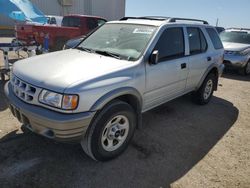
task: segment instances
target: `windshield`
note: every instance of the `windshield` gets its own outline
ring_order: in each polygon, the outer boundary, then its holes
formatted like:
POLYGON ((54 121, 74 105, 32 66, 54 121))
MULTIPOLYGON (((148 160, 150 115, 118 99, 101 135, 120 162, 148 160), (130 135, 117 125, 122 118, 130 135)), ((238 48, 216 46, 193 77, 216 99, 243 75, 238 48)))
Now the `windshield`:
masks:
POLYGON ((235 31, 231 31, 233 32, 222 32, 220 35, 222 41, 225 42, 241 43, 246 44, 250 44, 250 34, 247 32, 240 31, 242 32, 235 31))
POLYGON ((78 47, 80 50, 80 48, 91 51, 91 52, 102 53, 102 55, 108 55, 113 57, 117 56, 121 59, 125 59, 133 61, 139 58, 142 53, 145 49, 153 34, 156 28, 157 27, 151 26, 142 25, 128 24, 106 24, 100 28, 95 32, 83 41, 78 47))

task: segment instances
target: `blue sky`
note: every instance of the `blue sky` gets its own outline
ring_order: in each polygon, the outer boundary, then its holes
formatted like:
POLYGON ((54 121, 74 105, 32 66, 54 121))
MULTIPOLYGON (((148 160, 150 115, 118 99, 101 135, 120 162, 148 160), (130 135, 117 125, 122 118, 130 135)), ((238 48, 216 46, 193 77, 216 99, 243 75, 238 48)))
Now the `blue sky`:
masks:
POLYGON ((204 19, 208 21, 212 25, 216 25, 216 19, 219 18, 219 26, 228 27, 246 27, 250 28, 250 0, 126 0, 126 16, 143 16, 148 15, 155 16, 159 15, 161 16, 182 17, 191 18, 204 19))

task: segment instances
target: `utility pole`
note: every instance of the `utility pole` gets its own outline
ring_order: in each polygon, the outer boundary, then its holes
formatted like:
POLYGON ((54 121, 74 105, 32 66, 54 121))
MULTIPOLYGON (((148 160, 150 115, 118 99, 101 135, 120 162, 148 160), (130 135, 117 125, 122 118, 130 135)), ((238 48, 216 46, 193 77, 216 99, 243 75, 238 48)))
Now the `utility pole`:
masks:
POLYGON ((219 18, 217 18, 216 23, 216 27, 217 27, 219 22, 219 18))

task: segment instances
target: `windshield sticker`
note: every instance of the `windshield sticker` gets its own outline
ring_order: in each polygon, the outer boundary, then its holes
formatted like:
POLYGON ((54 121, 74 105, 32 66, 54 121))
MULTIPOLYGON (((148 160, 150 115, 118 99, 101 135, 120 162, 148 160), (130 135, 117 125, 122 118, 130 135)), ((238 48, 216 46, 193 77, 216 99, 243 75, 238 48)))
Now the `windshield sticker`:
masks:
POLYGON ((144 34, 152 34, 154 30, 155 29, 149 28, 138 28, 134 29, 133 33, 144 34))

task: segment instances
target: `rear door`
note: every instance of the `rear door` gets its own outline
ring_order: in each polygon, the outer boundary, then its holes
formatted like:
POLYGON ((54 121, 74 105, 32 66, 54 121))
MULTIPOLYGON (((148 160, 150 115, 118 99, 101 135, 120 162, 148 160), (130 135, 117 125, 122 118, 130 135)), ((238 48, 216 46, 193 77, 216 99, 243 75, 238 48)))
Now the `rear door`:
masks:
POLYGON ((208 66, 208 62, 212 61, 212 57, 209 57, 208 53, 206 53, 208 49, 208 44, 206 38, 202 29, 198 27, 192 27, 194 26, 190 27, 187 27, 186 29, 188 37, 189 51, 189 71, 186 88, 188 90, 193 90, 197 86, 208 66))
POLYGON ((188 71, 187 69, 188 57, 185 56, 185 40, 183 27, 173 27, 165 29, 162 33, 160 37, 157 42, 153 50, 159 50, 159 60, 158 64, 154 65, 150 65, 149 63, 146 63, 146 91, 144 97, 145 110, 152 108, 173 98, 182 94, 185 88, 187 75, 188 71))

